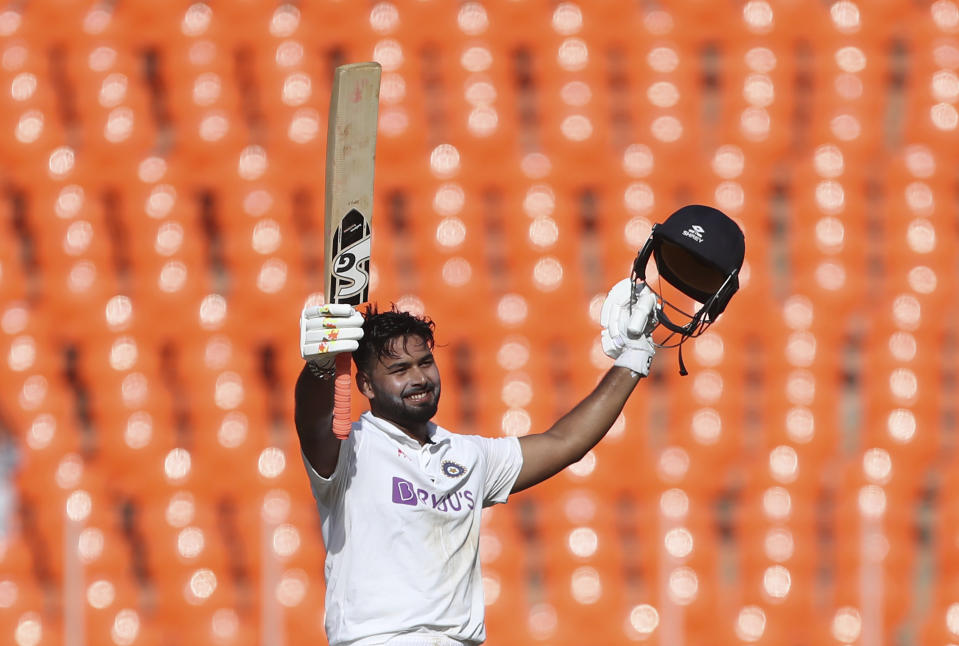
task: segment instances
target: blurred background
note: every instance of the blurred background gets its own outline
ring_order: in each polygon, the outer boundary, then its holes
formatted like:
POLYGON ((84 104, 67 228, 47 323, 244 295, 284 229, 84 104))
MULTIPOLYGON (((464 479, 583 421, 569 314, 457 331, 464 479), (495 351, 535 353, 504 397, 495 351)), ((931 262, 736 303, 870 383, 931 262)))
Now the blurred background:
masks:
POLYGON ((292 425, 293 385, 300 369, 296 321, 303 303, 321 298, 326 120, 333 66, 372 58, 383 64, 373 248, 374 298, 435 318, 445 392, 437 421, 458 431, 495 436, 539 432, 588 392, 610 363, 599 347, 598 309, 609 286, 624 277, 654 223, 691 201, 716 206, 740 222, 748 243, 741 289, 719 322, 683 351, 691 375, 680 378, 675 350, 664 350, 603 444, 556 478, 485 513, 481 549, 491 645, 718 644, 959 644, 959 504, 955 453, 959 340, 955 322, 959 185, 959 5, 953 0, 302 0, 290 3, 267 0, 5 0, 0 7, 0 417, 0 644, 302 646, 323 644, 323 542, 292 425))

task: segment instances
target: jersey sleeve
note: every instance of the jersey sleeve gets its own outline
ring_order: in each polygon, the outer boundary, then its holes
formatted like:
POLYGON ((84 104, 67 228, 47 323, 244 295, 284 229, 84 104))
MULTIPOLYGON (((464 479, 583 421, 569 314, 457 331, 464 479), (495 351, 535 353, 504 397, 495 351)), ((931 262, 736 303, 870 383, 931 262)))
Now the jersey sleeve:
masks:
POLYGON ((494 504, 506 502, 515 481, 518 476, 523 464, 522 452, 517 437, 492 438, 473 436, 484 455, 486 464, 485 485, 483 497, 483 508, 494 504))
POLYGON ((318 500, 327 499, 343 486, 343 482, 347 477, 343 474, 347 473, 355 451, 356 434, 351 432, 349 436, 343 440, 340 446, 337 463, 333 473, 327 478, 320 475, 309 461, 306 455, 301 451, 301 455, 310 483, 314 497, 318 500))

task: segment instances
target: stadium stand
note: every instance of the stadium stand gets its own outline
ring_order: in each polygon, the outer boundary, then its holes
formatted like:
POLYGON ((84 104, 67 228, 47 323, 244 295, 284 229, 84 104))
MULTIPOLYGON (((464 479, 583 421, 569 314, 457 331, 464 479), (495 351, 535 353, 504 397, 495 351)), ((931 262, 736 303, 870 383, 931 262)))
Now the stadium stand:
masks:
POLYGON ((292 387, 301 366, 291 325, 303 305, 322 298, 322 176, 331 72, 338 63, 377 59, 382 67, 372 294, 436 319, 445 394, 437 420, 457 430, 495 436, 541 431, 593 385, 610 363, 597 343, 599 308, 608 285, 625 276, 653 224, 687 202, 712 203, 739 221, 748 238, 741 290, 713 329, 683 349, 690 376, 678 376, 674 351, 667 348, 604 442, 555 479, 485 513, 481 544, 490 644, 561 646, 636 644, 943 644, 959 642, 959 590, 956 443, 959 340, 955 329, 959 241, 959 4, 954 0, 663 0, 656 2, 541 0, 383 0, 353 4, 333 0, 40 1, 0 2, 0 462, 11 465, 12 513, 0 519, 0 644, 293 646, 323 644, 323 543, 292 425, 292 387))

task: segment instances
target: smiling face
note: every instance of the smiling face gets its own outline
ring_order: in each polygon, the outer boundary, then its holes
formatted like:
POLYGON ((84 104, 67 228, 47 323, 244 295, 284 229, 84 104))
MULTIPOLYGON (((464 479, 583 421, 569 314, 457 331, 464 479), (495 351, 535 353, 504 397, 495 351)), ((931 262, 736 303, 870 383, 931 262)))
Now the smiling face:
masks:
POLYGON ((385 353, 372 362, 371 368, 357 372, 357 383, 360 390, 370 400, 370 407, 373 414, 394 424, 421 439, 426 439, 426 425, 437 412, 441 389, 439 371, 432 352, 425 340, 417 335, 408 335, 391 339, 385 353))

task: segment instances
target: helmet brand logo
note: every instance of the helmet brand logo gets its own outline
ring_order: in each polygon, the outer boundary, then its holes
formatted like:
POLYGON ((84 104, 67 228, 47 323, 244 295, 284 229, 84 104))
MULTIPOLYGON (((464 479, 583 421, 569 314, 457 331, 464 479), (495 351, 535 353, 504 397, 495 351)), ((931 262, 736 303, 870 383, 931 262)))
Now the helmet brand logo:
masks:
POLYGON ((682 235, 692 239, 698 243, 703 243, 703 238, 704 228, 699 225, 692 225, 690 228, 683 231, 682 235))

